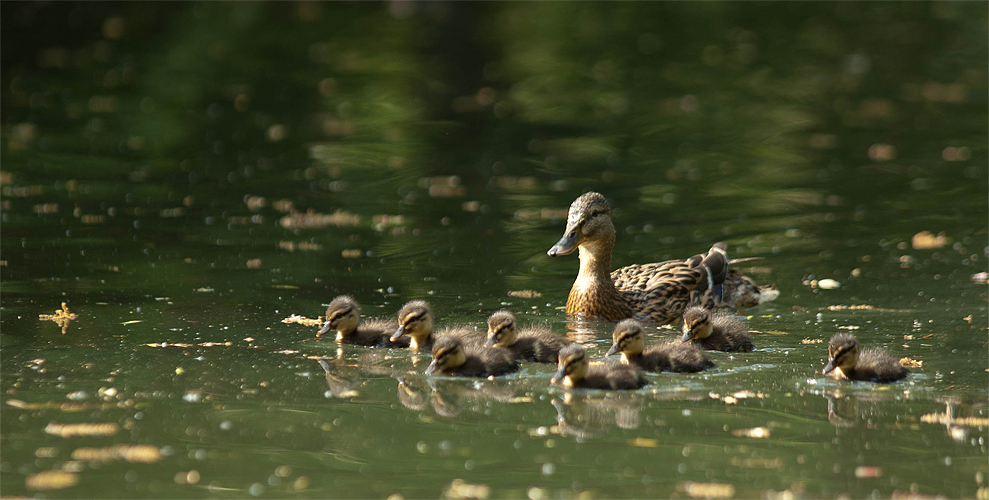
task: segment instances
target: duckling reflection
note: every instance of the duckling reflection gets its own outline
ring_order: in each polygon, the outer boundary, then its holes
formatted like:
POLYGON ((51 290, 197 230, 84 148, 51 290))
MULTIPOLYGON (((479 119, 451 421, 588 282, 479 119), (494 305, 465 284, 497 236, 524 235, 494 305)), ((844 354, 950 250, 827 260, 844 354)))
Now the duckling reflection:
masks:
POLYGON ((398 384, 397 393, 400 403, 405 407, 414 411, 421 411, 426 408, 428 401, 427 393, 430 391, 427 385, 420 379, 414 379, 411 381, 404 377, 396 377, 398 384))
POLYGON ((462 325, 447 327, 437 332, 433 332, 434 324, 433 313, 428 302, 421 300, 414 300, 406 303, 398 314, 398 325, 390 340, 395 342, 407 335, 410 339, 410 349, 417 352, 430 352, 437 339, 441 337, 454 337, 459 339, 466 345, 482 345, 485 339, 483 335, 473 327, 462 325))
POLYGON ((684 314, 683 335, 680 339, 681 342, 692 342, 704 349, 731 352, 749 352, 755 349, 746 326, 733 314, 724 312, 713 313, 705 308, 695 306, 687 309, 684 314))
POLYGON ((561 435, 580 437, 592 437, 604 434, 611 428, 616 426, 622 429, 637 429, 641 423, 640 412, 643 402, 643 397, 638 394, 613 394, 606 398, 583 394, 575 394, 567 392, 561 399, 553 398, 551 402, 557 412, 557 424, 561 435))
POLYGON ((545 363, 557 363, 559 351, 571 343, 566 339, 555 334, 546 326, 530 326, 518 330, 514 314, 506 310, 501 310, 492 314, 488 320, 488 337, 485 346, 504 348, 511 352, 517 359, 545 363))
POLYGON ((613 344, 606 353, 606 357, 621 351, 621 359, 623 363, 635 365, 644 370, 654 372, 684 372, 693 373, 716 367, 714 363, 709 360, 702 350, 690 344, 667 342, 645 349, 645 334, 643 326, 637 320, 623 320, 617 325, 612 334, 613 344))
POLYGON ((343 344, 350 344, 374 347, 383 347, 404 348, 409 346, 409 339, 401 338, 394 341, 390 340, 390 336, 397 327, 397 322, 388 320, 373 319, 361 321, 359 304, 350 296, 342 295, 335 298, 328 306, 325 317, 326 321, 316 336, 320 337, 333 330, 337 331, 336 342, 343 344))
POLYGON ((846 397, 841 391, 837 391, 832 394, 826 393, 822 395, 828 400, 828 420, 837 427, 851 427, 857 425, 859 417, 858 399, 853 397, 846 397))
POLYGON ((623 364, 616 362, 601 362, 592 364, 588 361, 585 350, 577 344, 572 344, 559 352, 558 372, 551 378, 551 384, 561 383, 564 388, 577 388, 623 390, 637 389, 646 386, 648 382, 641 370, 636 366, 623 364))
POLYGON ((324 371, 327 385, 329 389, 328 394, 333 397, 340 398, 349 398, 358 396, 359 392, 355 388, 357 383, 340 376, 326 360, 318 358, 318 362, 324 371))
POLYGON ((448 379, 440 379, 429 377, 426 382, 431 390, 429 397, 429 401, 435 413, 440 416, 447 417, 457 416, 465 409, 478 413, 483 413, 487 408, 490 401, 509 403, 514 396, 515 390, 510 386, 488 381, 483 382, 448 379))
POLYGON ((845 380, 866 381, 880 383, 889 383, 903 379, 909 374, 909 370, 900 365, 897 359, 882 351, 874 349, 868 349, 860 350, 858 342, 854 336, 844 333, 840 333, 833 336, 829 343, 828 349, 829 359, 827 365, 823 368, 822 373, 839 380, 845 380))

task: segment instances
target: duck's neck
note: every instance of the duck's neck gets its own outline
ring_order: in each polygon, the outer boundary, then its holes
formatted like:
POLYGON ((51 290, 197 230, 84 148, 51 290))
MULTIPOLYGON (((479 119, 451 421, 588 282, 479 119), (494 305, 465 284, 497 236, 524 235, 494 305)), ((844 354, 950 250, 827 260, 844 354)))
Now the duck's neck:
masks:
POLYGON ((641 353, 632 354, 623 352, 621 354, 621 361, 625 364, 635 364, 635 361, 641 358, 641 353))
POLYGON ((631 308, 615 287, 610 275, 612 251, 614 244, 614 234, 607 238, 593 241, 586 241, 579 246, 580 270, 568 297, 566 312, 570 314, 581 314, 598 317, 602 319, 615 321, 633 316, 631 308))
POLYGON ((421 352, 428 352, 431 350, 433 342, 433 336, 432 332, 427 332, 426 334, 417 336, 413 335, 410 335, 410 344, 409 348, 414 351, 421 352))

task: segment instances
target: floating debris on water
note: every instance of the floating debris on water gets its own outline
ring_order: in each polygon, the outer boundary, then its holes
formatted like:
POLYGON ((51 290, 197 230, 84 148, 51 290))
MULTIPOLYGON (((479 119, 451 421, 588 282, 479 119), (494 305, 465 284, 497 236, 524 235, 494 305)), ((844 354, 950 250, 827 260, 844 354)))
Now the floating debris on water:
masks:
POLYGON ((234 344, 230 341, 226 341, 224 342, 204 342, 195 344, 191 343, 172 343, 166 342, 142 344, 143 346, 159 348, 174 347, 182 348, 197 347, 231 346, 234 344))
POLYGON ((77 436, 109 436, 116 435, 119 431, 119 425, 115 423, 91 423, 63 424, 51 422, 44 429, 45 433, 65 438, 77 436))
POLYGON ((760 426, 760 427, 749 428, 745 429, 736 429, 732 431, 732 434, 737 437, 744 437, 761 439, 764 438, 769 438, 771 434, 770 430, 768 428, 760 426))
POLYGON ((319 317, 314 319, 294 314, 282 320, 282 323, 289 324, 300 324, 308 327, 321 326, 323 322, 323 318, 319 317))
POLYGON ((677 489, 682 491, 692 498, 732 498, 735 493, 735 488, 733 484, 715 483, 684 482, 677 485, 677 489))
POLYGON ((341 227, 356 226, 360 224, 363 218, 359 215, 350 213, 342 210, 338 210, 329 215, 320 213, 310 209, 304 213, 293 211, 279 219, 279 225, 286 229, 317 229, 329 226, 341 227))
POLYGON ((37 491, 42 490, 62 489, 74 486, 78 484, 79 478, 76 473, 58 470, 53 470, 49 471, 44 471, 29 475, 25 478, 25 485, 28 489, 37 491))
POLYGON ((856 478, 875 478, 883 476, 883 470, 881 467, 873 466, 859 466, 855 468, 854 474, 856 478))
POLYGON ((970 427, 989 427, 989 418, 981 417, 961 417, 953 418, 949 415, 945 413, 931 413, 920 416, 921 422, 942 425, 952 425, 970 427))
POLYGON ((815 344, 822 343, 824 339, 802 339, 800 344, 815 344))
POLYGON ((107 462, 121 459, 131 463, 154 463, 160 460, 162 456, 159 448, 151 445, 132 445, 120 444, 104 448, 77 448, 72 452, 71 457, 74 460, 90 462, 107 462))
POLYGON ((924 361, 912 359, 908 357, 904 357, 899 360, 899 365, 910 368, 917 368, 922 367, 924 361))
POLYGON ((944 232, 941 232, 936 236, 932 233, 928 231, 923 231, 914 235, 911 240, 912 249, 934 249, 944 247, 947 243, 947 238, 944 232))
POLYGON ((542 294, 538 292, 530 290, 523 290, 519 291, 508 291, 508 296, 513 297, 524 298, 528 299, 542 297, 542 294))
POLYGON ((62 334, 66 334, 70 321, 77 319, 78 315, 69 311, 66 302, 61 302, 61 309, 56 310, 54 314, 39 314, 39 320, 44 321, 53 321, 61 327, 62 334))
POLYGON ((467 483, 460 478, 456 478, 446 487, 442 493, 442 498, 454 500, 469 499, 474 499, 483 500, 489 498, 490 494, 490 488, 488 485, 467 483))

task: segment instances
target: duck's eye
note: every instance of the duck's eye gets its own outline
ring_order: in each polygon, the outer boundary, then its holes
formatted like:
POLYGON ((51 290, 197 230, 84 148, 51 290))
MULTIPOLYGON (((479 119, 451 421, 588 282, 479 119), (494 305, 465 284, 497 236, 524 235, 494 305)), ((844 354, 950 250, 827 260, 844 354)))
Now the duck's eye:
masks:
POLYGON ((600 214, 600 211, 596 210, 592 210, 591 214, 590 215, 591 217, 595 217, 600 214))

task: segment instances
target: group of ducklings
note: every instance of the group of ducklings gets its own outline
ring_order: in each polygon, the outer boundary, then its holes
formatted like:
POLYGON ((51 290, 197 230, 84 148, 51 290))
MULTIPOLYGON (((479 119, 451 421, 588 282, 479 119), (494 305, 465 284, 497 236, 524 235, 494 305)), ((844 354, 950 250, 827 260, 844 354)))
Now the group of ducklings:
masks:
MULTIPOLYGON (((567 388, 638 389, 649 383, 642 372, 697 372, 715 367, 703 351, 749 352, 755 349, 746 326, 733 314, 735 309, 754 306, 779 294, 773 287, 760 286, 730 266, 725 243, 716 243, 706 254, 699 254, 686 259, 636 265, 610 270, 615 233, 608 202, 600 193, 589 192, 577 198, 570 207, 564 236, 547 252, 551 256, 566 255, 579 249, 580 268, 566 303, 566 313, 578 317, 618 322, 612 336, 613 344, 605 356, 621 353, 621 361, 590 362, 583 348, 541 325, 518 328, 514 314, 504 309, 489 316, 487 336, 469 326, 448 327, 434 332, 433 314, 427 301, 413 300, 401 307, 396 321, 374 320, 360 322, 359 304, 349 296, 339 296, 328 305, 325 322, 316 337, 336 330, 338 342, 376 347, 408 348, 418 352, 431 352, 432 361, 424 373, 476 377, 495 377, 519 370, 519 361, 559 364, 551 381, 567 388), (679 342, 668 342, 646 348, 644 327, 636 318, 661 324, 684 322, 679 342)), ((860 350, 854 336, 838 333, 829 343, 829 360, 822 372, 838 379, 891 382, 902 379, 909 373, 895 358, 877 350, 860 350)))

